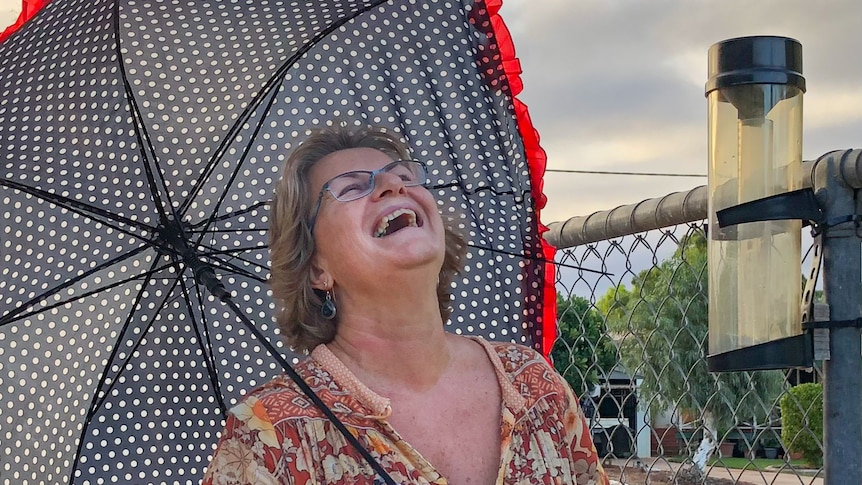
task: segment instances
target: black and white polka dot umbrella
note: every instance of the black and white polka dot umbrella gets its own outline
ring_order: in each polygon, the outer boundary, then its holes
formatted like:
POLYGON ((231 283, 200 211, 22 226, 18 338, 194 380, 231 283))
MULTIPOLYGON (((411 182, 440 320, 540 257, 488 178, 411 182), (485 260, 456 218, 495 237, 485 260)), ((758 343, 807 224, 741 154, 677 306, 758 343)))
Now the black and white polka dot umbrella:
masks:
POLYGON ((391 127, 408 139, 416 158, 428 163, 442 212, 459 214, 471 241, 467 268, 454 284, 452 331, 541 346, 547 277, 537 215, 543 160, 529 156, 539 148, 516 101, 517 66, 494 4, 437 0, 348 1, 184 0, 54 0, 0 46, 0 469, 1 483, 197 483, 210 457, 227 409, 247 391, 283 371, 261 342, 263 335, 289 359, 296 357, 279 342, 268 292, 267 203, 283 160, 309 128, 336 118, 391 127), (217 277, 232 296, 231 306, 212 296, 199 280, 217 277))

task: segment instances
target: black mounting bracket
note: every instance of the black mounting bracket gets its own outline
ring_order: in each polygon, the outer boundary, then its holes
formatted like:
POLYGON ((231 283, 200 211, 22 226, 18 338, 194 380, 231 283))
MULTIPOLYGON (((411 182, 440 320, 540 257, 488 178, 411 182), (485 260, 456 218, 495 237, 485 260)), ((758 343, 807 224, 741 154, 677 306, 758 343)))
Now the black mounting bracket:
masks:
POLYGON ((825 223, 824 215, 818 204, 813 189, 808 188, 779 194, 733 206, 716 212, 719 227, 723 228, 744 223, 774 220, 803 220, 806 224, 821 225, 825 223))
MULTIPOLYGON (((707 357, 709 372, 744 371, 812 367, 814 359, 814 347, 813 328, 820 328, 815 324, 824 324, 829 322, 803 323, 803 334, 774 340, 718 354, 711 355, 707 357)), ((719 229, 745 223, 775 220, 802 220, 804 225, 811 225, 816 237, 832 225, 853 219, 844 218, 834 221, 827 221, 811 188, 778 194, 720 210, 716 213, 719 229)), ((807 293, 813 294, 814 281, 808 281, 807 293)), ((819 269, 819 250, 813 265, 819 269)), ((809 296, 804 303, 809 307, 812 303, 809 296)), ((803 319, 808 318, 812 312, 806 311, 803 319)))

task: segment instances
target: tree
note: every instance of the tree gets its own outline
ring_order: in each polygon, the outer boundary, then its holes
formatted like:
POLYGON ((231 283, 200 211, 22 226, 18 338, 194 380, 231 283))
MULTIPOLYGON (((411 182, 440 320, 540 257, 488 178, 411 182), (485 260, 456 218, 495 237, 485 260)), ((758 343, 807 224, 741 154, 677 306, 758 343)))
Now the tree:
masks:
POLYGON ((783 385, 783 375, 780 371, 760 372, 737 372, 714 374, 708 371, 706 357, 708 353, 707 262, 706 240, 702 232, 693 232, 682 240, 676 252, 669 258, 633 277, 630 291, 623 284, 611 289, 596 303, 600 312, 606 316, 609 330, 620 339, 621 362, 628 368, 644 377, 641 387, 641 400, 647 402, 659 412, 673 406, 678 409, 690 410, 701 415, 702 440, 693 460, 702 473, 722 434, 718 430, 725 430, 736 424, 738 419, 763 419, 769 412, 783 385))
POLYGON ((588 300, 574 294, 567 299, 557 294, 557 310, 559 334, 551 353, 551 358, 555 368, 567 381, 578 396, 587 395, 598 382, 599 371, 608 372, 615 366, 618 360, 616 347, 606 331, 604 320, 588 300))

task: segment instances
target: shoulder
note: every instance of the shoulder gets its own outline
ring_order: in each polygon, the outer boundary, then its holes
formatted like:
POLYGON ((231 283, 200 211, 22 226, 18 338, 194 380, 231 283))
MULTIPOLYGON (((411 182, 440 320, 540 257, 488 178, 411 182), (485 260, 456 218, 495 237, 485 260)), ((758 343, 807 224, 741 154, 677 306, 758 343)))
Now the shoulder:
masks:
MULTIPOLYGON (((302 483, 310 479, 308 475, 313 464, 304 451, 309 447, 325 446, 330 435, 326 434, 325 417, 305 395, 297 384, 286 375, 281 375, 252 390, 228 411, 226 422, 216 451, 209 466, 203 483, 302 483), (325 431, 321 433, 310 434, 308 429, 325 431)), ((306 383, 326 402, 329 385, 326 374, 318 371, 312 359, 306 359, 293 367, 306 383)))
POLYGON ((526 346, 509 342, 488 342, 506 373, 516 380, 522 373, 533 373, 538 372, 543 374, 553 369, 542 355, 536 351, 526 346))
MULTIPOLYGON (((239 403, 230 409, 229 414, 245 422, 252 417, 270 422, 275 425, 293 420, 311 418, 324 418, 323 414, 301 388, 285 373, 254 389, 241 399, 239 403)), ((341 390, 329 372, 312 358, 306 358, 292 367, 312 391, 331 409, 336 413, 349 414, 354 411, 353 401, 348 392, 341 390)))
POLYGON ((540 353, 526 346, 509 342, 486 342, 487 347, 494 351, 490 354, 491 360, 498 360, 494 364, 505 376, 515 389, 526 399, 526 403, 530 405, 543 398, 552 398, 556 396, 565 399, 567 394, 565 381, 540 353))

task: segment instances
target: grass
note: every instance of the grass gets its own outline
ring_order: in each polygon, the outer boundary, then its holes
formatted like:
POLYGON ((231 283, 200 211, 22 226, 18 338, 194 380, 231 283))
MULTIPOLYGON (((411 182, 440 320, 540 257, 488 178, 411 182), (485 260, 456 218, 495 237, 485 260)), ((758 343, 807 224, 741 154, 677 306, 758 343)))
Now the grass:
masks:
MULTIPOLYGON (((712 457, 707 464, 734 469, 765 470, 771 466, 779 467, 787 463, 782 459, 772 459, 756 458, 752 460, 745 458, 740 458, 728 457, 720 458, 712 457)), ((790 463, 794 468, 808 468, 803 460, 791 460, 790 463)))
MULTIPOLYGON (((710 466, 715 466, 733 469, 746 469, 751 470, 764 471, 771 466, 779 467, 786 463, 784 459, 771 459, 757 458, 753 460, 746 458, 742 458, 726 457, 722 458, 712 457, 707 464, 710 466)), ((808 468, 803 460, 791 460, 790 463, 794 468, 808 468)), ((687 458, 683 456, 677 457, 666 457, 667 461, 682 462, 687 458)))

